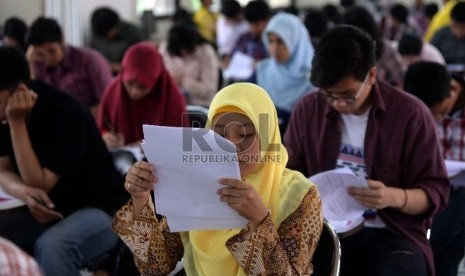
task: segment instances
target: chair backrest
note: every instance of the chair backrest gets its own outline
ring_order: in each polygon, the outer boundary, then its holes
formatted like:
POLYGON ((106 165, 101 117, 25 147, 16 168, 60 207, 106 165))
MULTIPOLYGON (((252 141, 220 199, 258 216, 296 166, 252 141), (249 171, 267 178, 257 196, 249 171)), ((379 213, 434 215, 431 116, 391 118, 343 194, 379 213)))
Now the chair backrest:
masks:
POLYGON ((321 236, 314 254, 312 262, 314 270, 312 276, 338 276, 340 269, 340 264, 341 248, 339 239, 337 233, 328 221, 324 218, 324 224, 321 236))
POLYGON ((191 127, 193 127, 204 128, 207 122, 208 118, 208 109, 202 106, 192 105, 188 105, 187 107, 187 111, 189 118, 191 122, 191 127))

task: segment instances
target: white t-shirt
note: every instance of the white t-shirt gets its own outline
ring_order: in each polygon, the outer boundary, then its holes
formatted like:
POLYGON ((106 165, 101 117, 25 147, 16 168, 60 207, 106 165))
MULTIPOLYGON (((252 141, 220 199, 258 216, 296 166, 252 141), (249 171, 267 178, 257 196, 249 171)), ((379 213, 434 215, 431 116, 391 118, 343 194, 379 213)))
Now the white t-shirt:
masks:
POLYGON ((229 23, 224 16, 220 16, 217 22, 217 39, 218 53, 221 55, 230 54, 234 48, 240 36, 248 31, 249 27, 248 23, 244 20, 234 25, 229 23))
MULTIPOLYGON (((364 156, 364 146, 367 124, 371 107, 366 112, 360 115, 348 114, 341 114, 342 122, 342 138, 340 152, 337 162, 337 168, 346 167, 352 170, 357 175, 361 177, 367 178, 366 166, 364 156)), ((376 214, 376 209, 369 209, 364 213, 365 221, 365 226, 368 227, 385 228, 386 226, 382 220, 376 214)))

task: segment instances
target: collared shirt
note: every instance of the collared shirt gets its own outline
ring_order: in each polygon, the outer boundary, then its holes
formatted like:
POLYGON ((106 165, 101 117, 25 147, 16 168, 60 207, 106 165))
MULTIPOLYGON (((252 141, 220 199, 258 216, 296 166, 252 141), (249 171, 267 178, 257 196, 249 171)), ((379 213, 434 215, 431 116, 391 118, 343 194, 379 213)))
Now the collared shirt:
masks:
POLYGON ((118 32, 115 38, 111 39, 107 39, 106 37, 98 36, 94 35, 91 42, 89 46, 94 49, 101 53, 109 62, 118 63, 122 61, 125 51, 132 45, 143 40, 144 38, 141 29, 137 26, 131 23, 124 21, 120 21, 118 28, 118 32))
POLYGON ((39 276, 43 275, 38 265, 34 259, 24 252, 11 242, 5 239, 0 237, 0 275, 17 276, 39 276))
POLYGON ((443 154, 445 159, 465 161, 465 122, 464 118, 460 117, 449 117, 443 119, 436 122, 437 126, 438 137, 443 150, 443 154))
MULTIPOLYGON (((397 90, 383 82, 376 82, 371 91, 372 105, 368 121, 364 145, 365 160, 368 178, 383 182, 386 186, 405 188, 420 188, 424 190, 430 201, 430 208, 423 214, 414 216, 405 214, 394 208, 387 208, 377 211, 381 218, 394 233, 411 241, 418 245, 425 254, 430 273, 434 272, 432 251, 426 236, 426 230, 430 227, 432 217, 446 206, 450 190, 450 185, 446 172, 435 128, 435 122, 428 108, 417 99, 412 96, 397 90)), ((335 168, 340 149, 341 137, 341 120, 339 112, 332 107, 321 93, 311 93, 304 97, 295 108, 288 127, 284 140, 289 156, 288 167, 298 170, 307 176, 335 168)))
POLYGON ((218 51, 219 55, 230 55, 234 48, 240 36, 248 31, 249 27, 247 21, 243 20, 234 24, 228 22, 225 16, 219 16, 217 23, 217 43, 218 51))
POLYGON ((442 54, 445 60, 446 64, 456 64, 461 65, 465 64, 465 39, 458 39, 452 32, 451 27, 447 26, 438 30, 431 40, 430 43, 436 47, 442 54))
POLYGON ((111 82, 112 76, 108 63, 102 55, 94 50, 87 48, 78 48, 70 46, 65 46, 64 51, 64 60, 62 64, 52 67, 47 67, 41 63, 36 63, 35 67, 37 79, 47 83, 59 90, 72 95, 87 106, 91 107, 98 104, 106 86, 111 82))
POLYGON ((254 36, 249 32, 246 33, 240 36, 233 51, 239 51, 253 58, 257 61, 264 59, 268 57, 268 52, 265 46, 262 41, 261 37, 256 37, 254 36))
POLYGON ((398 86, 402 85, 403 81, 402 60, 400 55, 397 51, 391 44, 385 39, 383 40, 384 46, 382 55, 376 65, 378 70, 377 73, 377 78, 382 81, 384 81, 394 86, 398 86))

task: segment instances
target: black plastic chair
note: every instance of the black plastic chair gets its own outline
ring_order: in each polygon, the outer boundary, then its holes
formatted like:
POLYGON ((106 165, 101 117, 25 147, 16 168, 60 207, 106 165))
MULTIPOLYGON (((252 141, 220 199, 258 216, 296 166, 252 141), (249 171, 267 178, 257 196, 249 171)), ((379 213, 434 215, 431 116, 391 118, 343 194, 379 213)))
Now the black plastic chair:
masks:
POLYGON ((203 128, 205 127, 208 120, 208 110, 206 107, 194 105, 188 105, 187 108, 187 113, 191 122, 191 127, 199 128, 203 128))
POLYGON ((315 276, 338 276, 340 271, 340 264, 341 248, 339 238, 336 232, 329 222, 324 218, 324 224, 321 236, 312 260, 314 271, 312 275, 315 276))

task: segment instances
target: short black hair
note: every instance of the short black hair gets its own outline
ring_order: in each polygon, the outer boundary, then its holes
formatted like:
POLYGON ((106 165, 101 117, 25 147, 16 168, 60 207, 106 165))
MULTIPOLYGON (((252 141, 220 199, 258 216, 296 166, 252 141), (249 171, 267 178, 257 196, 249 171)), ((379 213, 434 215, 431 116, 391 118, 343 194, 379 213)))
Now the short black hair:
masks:
POLYGON ((8 19, 5 22, 3 30, 3 35, 6 36, 10 37, 16 40, 20 43, 23 48, 25 43, 25 38, 27 31, 27 27, 24 21, 16 17, 12 17, 8 19))
POLYGON ((171 19, 172 19, 173 25, 177 25, 182 24, 190 25, 195 27, 197 26, 193 20, 193 18, 192 14, 187 11, 188 10, 182 8, 178 8, 173 15, 171 19))
POLYGON ((57 42, 60 43, 63 41, 63 37, 61 29, 59 25, 56 20, 51 18, 40 17, 35 20, 31 26, 28 40, 28 44, 33 45, 39 45, 45 43, 57 42))
POLYGON ((24 54, 17 49, 12 47, 0 47, 0 90, 11 90, 16 88, 20 83, 24 83, 29 86, 30 80, 30 73, 28 63, 26 59, 24 54))
POLYGON ((312 38, 315 36, 318 37, 322 36, 328 29, 327 22, 320 11, 313 9, 307 9, 306 14, 303 22, 309 33, 312 38))
POLYGON ((465 2, 459 2, 452 8, 451 13, 451 19, 456 22, 461 23, 465 23, 465 2))
POLYGON ((351 76, 359 81, 363 81, 371 68, 375 65, 375 44, 373 40, 367 33, 356 27, 348 25, 337 25, 326 33, 316 47, 314 57, 312 61, 311 82, 316 86, 322 88, 327 88, 335 84, 345 78, 351 76))
POLYGON ((356 5, 356 1, 354 0, 340 0, 340 5, 345 8, 349 8, 354 6, 356 5))
POLYGON ((359 28, 368 33, 376 43, 376 60, 380 59, 383 53, 384 49, 384 44, 382 36, 373 16, 368 10, 360 6, 356 6, 351 8, 345 12, 342 18, 342 23, 354 26, 359 28))
POLYGON ((409 13, 408 9, 403 5, 401 4, 395 4, 391 7, 390 11, 390 15, 398 21, 405 24, 407 23, 407 20, 409 13))
POLYGON ((408 68, 405 74, 403 83, 404 87, 404 90, 420 99, 430 108, 439 103, 450 96, 450 86, 451 78, 449 73, 444 65, 435 62, 421 61, 411 64, 408 68))
POLYGON ((221 12, 226 18, 231 19, 236 19, 242 12, 242 8, 240 4, 235 0, 226 0, 222 5, 221 12))
POLYGON ((91 20, 92 32, 96 35, 105 37, 110 30, 119 25, 120 21, 119 15, 112 9, 107 7, 102 7, 97 9, 92 13, 91 20))
POLYGON ((412 33, 404 33, 399 41, 398 47, 398 51, 402 56, 413 55, 417 56, 421 54, 423 43, 422 39, 417 35, 412 33))
POLYGON ((289 6, 282 8, 281 11, 284 12, 292 14, 298 16, 300 15, 300 10, 294 5, 289 5, 289 6))
POLYGON ((168 34, 167 46, 167 50, 169 54, 173 56, 177 56, 182 57, 182 49, 189 53, 193 53, 198 45, 199 45, 205 42, 201 37, 197 29, 189 25, 181 24, 180 25, 176 25, 171 28, 168 34))
POLYGON ((260 21, 268 20, 271 16, 271 10, 268 4, 262 0, 253 0, 255 1, 251 1, 245 6, 244 11, 245 20, 251 23, 256 23, 260 21))
POLYGON ((430 19, 432 19, 434 15, 438 12, 439 9, 437 4, 435 3, 428 3, 430 4, 426 4, 423 9, 424 14, 430 19))
POLYGON ((321 11, 326 20, 335 24, 339 24, 341 20, 341 15, 338 9, 335 5, 331 4, 325 4, 321 9, 321 11))

